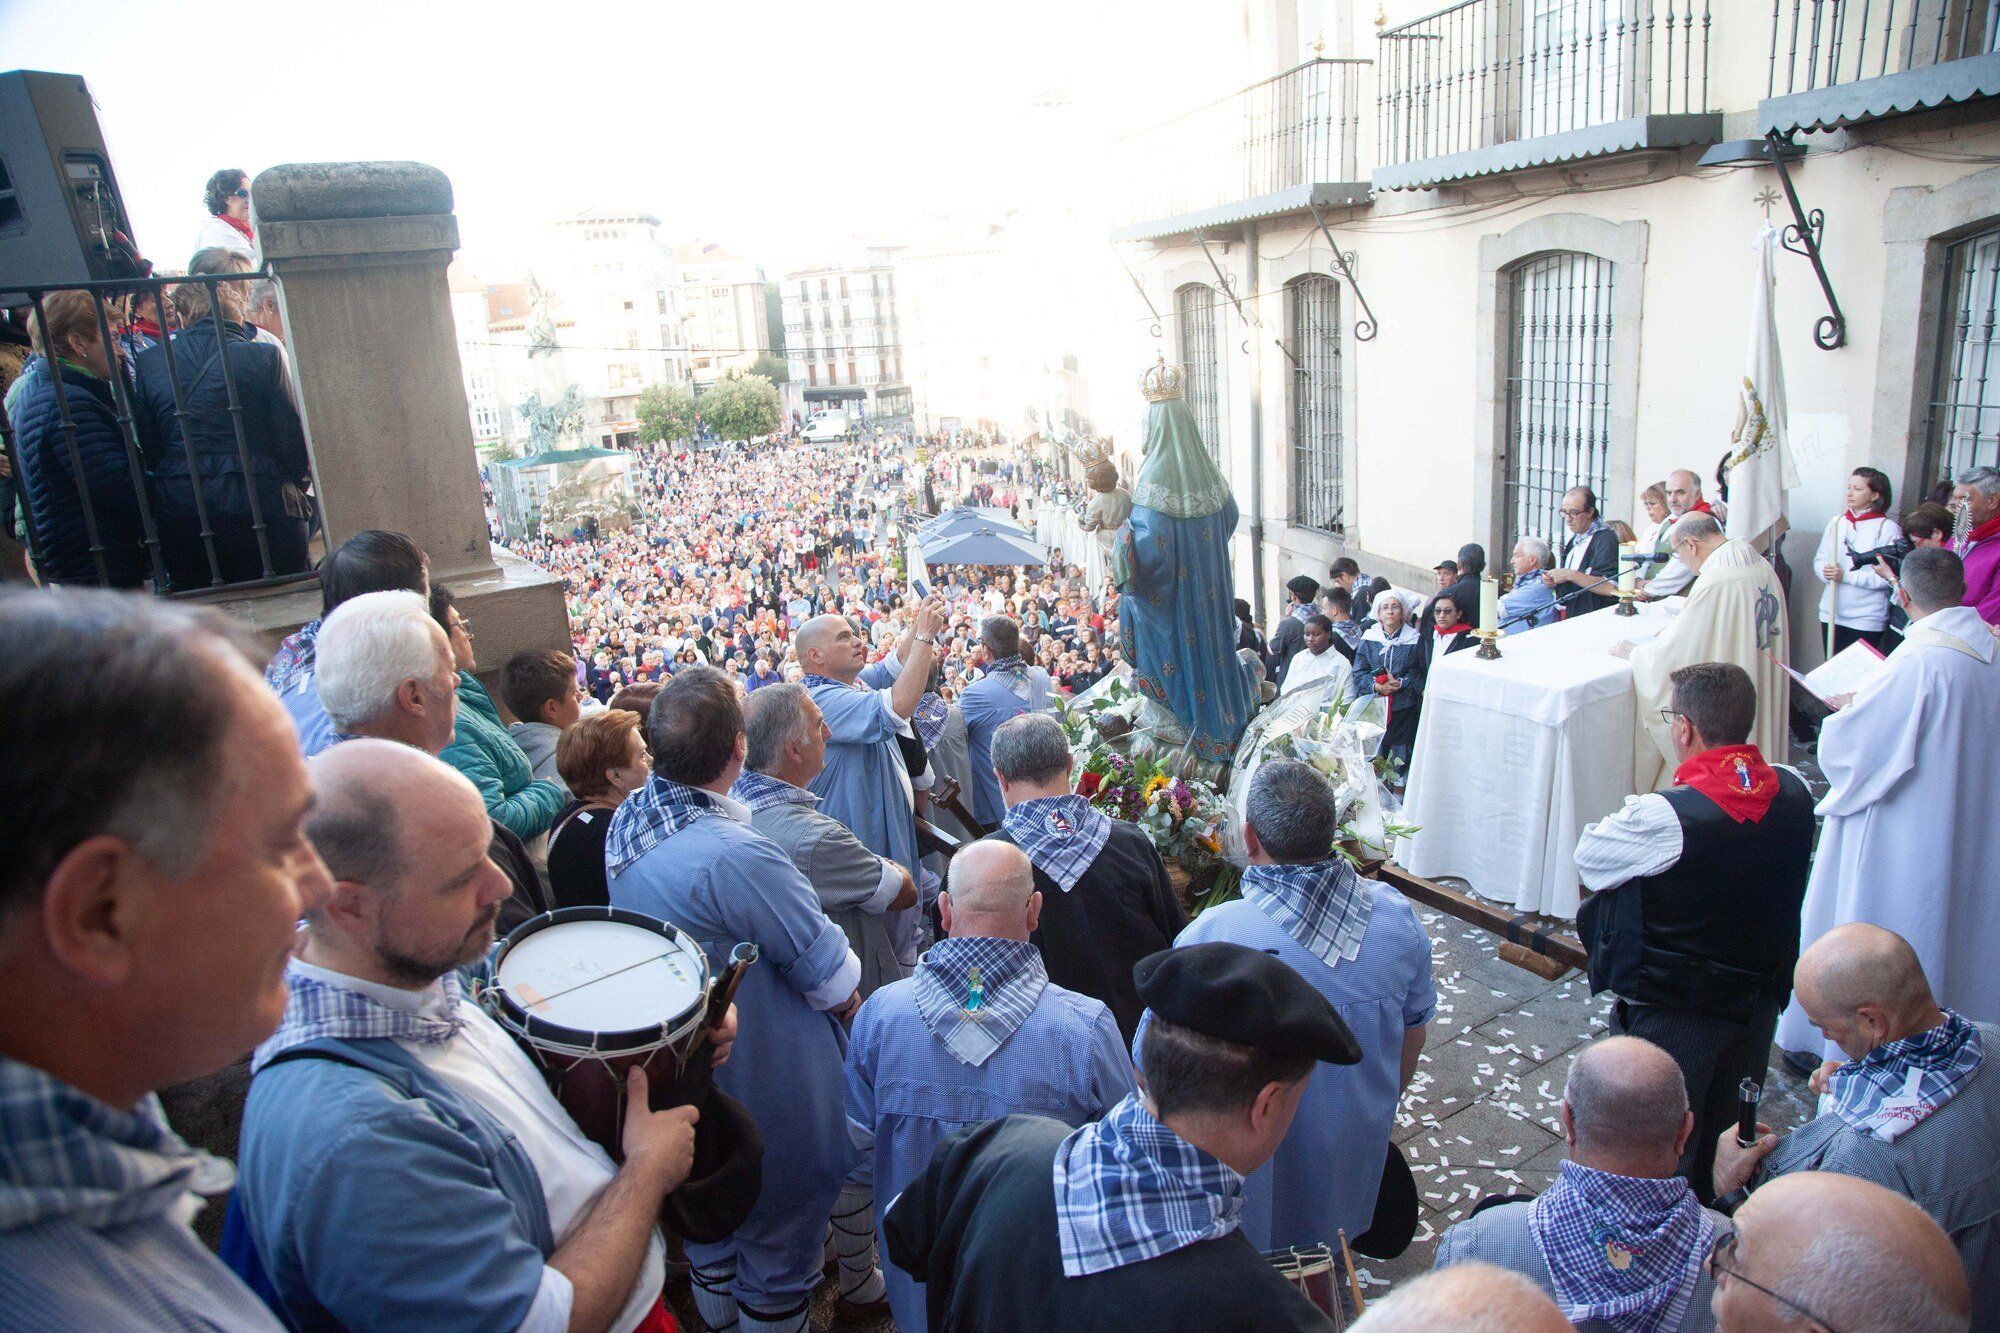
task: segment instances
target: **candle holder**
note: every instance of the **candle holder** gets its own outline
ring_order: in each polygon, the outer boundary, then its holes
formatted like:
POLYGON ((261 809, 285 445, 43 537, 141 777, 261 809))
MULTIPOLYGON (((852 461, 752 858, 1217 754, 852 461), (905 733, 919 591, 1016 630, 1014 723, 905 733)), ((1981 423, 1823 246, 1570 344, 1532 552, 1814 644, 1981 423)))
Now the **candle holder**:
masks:
POLYGON ((1480 640, 1480 645, 1475 651, 1475 657, 1482 660, 1496 660, 1502 656, 1497 644, 1498 639, 1503 636, 1501 630, 1473 630, 1474 636, 1480 640))
POLYGON ((1632 617, 1638 615, 1635 604, 1635 593, 1621 590, 1618 595, 1619 605, 1614 609, 1614 614, 1625 617, 1632 617))

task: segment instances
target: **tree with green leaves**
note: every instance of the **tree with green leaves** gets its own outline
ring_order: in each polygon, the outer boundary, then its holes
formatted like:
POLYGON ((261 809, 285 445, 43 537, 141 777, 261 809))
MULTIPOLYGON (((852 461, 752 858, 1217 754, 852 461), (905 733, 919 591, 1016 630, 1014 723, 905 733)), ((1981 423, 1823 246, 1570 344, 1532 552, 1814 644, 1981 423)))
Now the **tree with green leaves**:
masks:
POLYGON ((668 442, 692 437, 697 430, 698 410, 692 395, 678 385, 661 383, 647 386, 637 399, 636 414, 641 424, 639 438, 648 443, 668 442))
POLYGON ((781 405, 778 391, 770 380, 760 375, 733 372, 719 380, 702 398, 700 403, 702 418, 716 437, 723 440, 743 440, 770 433, 776 428, 781 416, 781 405))
POLYGON ((750 367, 748 373, 768 379, 775 385, 787 383, 789 379, 788 362, 773 355, 760 355, 750 367))

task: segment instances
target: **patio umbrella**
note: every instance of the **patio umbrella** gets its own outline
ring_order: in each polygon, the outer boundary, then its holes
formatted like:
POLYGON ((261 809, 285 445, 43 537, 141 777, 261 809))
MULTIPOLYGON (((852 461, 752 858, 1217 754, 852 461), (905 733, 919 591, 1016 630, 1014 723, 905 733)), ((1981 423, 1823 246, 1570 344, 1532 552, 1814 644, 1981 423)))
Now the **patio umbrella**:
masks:
POLYGON ((935 538, 927 537, 919 541, 923 559, 927 565, 1039 566, 1046 563, 1046 551, 1031 539, 1018 533, 982 526, 970 531, 935 538))
POLYGON ((972 507, 956 507, 946 511, 923 525, 919 531, 919 539, 926 541, 981 530, 998 531, 1022 537, 1027 537, 1027 531, 1001 510, 972 507))

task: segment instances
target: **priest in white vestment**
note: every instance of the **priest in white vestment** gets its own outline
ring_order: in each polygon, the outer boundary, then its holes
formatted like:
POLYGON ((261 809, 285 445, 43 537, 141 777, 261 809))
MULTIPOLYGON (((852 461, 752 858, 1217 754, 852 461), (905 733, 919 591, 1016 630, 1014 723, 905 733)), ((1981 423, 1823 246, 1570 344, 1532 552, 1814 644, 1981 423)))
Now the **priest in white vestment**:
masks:
POLYGON ((1668 788, 1676 762, 1670 720, 1661 713, 1672 700, 1671 674, 1679 668, 1701 662, 1727 662, 1744 669, 1756 686, 1758 704, 1750 739, 1771 760, 1786 755, 1785 731, 1789 703, 1784 592, 1770 563, 1745 541, 1726 539, 1713 515, 1691 512, 1677 521, 1671 533, 1672 552, 1698 576, 1684 607, 1663 632, 1647 643, 1621 643, 1615 651, 1632 659, 1636 710, 1633 792, 1644 793, 1668 788))
MULTIPOLYGON (((1839 925, 1863 921, 1898 933, 1914 946, 1939 1003, 1977 1022, 2000 1022, 2000 864, 1992 845, 2000 787, 2000 645, 1975 609, 1961 606, 1965 585, 1962 562, 1949 550, 1923 547, 1903 560, 1900 597, 1913 622, 1881 673, 1823 725, 1817 756, 1831 789, 1818 807, 1824 823, 1802 913, 1802 949, 1839 925)), ((1795 999, 1781 1020, 1777 1039, 1782 1048, 1843 1058, 1806 1017, 1795 999)))

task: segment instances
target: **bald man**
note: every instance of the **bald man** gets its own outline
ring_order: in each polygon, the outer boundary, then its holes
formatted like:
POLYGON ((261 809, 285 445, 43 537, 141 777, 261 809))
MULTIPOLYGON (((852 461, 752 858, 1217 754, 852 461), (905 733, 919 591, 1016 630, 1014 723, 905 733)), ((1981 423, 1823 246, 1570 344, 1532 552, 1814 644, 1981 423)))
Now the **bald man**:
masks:
POLYGON ((1943 1227, 1960 1254, 1980 1311, 2000 1311, 2000 1030, 1938 1007, 1913 949, 1900 935, 1859 922, 1829 931, 1800 958, 1795 975, 1796 997, 1815 1026, 1851 1058, 1821 1066, 1812 1084, 1831 1098, 1831 1109, 1782 1139, 1768 1131, 1748 1150, 1735 1146, 1733 1129, 1722 1134, 1714 1167, 1719 1206, 1727 1206, 1767 1182, 1799 1171, 1835 1172, 1872 1181, 1914 1202, 1943 1227))
POLYGON ((1355 1333, 1516 1333, 1571 1333, 1572 1326, 1543 1292, 1523 1276, 1485 1263, 1470 1262, 1418 1278, 1371 1304, 1364 1316, 1351 1326, 1355 1333))
MULTIPOLYGON (((956 854, 939 905, 947 936, 924 953, 912 978, 883 987, 865 1002, 854 1022, 847 1054, 847 1117, 855 1144, 874 1155, 877 1224, 907 1184, 922 1172, 937 1145, 959 1129, 1016 1114, 1044 1115, 1078 1126, 1097 1119, 1135 1089, 1134 1074, 1116 1023, 1105 1004, 1050 983, 1040 953, 1030 941, 1042 907, 1029 858, 1011 843, 983 839, 956 854)), ((898 1329, 927 1328, 925 1287, 908 1273, 887 1264, 889 1299, 898 1329)))
POLYGON ((649 1111, 643 1070, 628 1080, 620 1166, 575 1126, 527 1055, 467 994, 459 972, 486 954, 510 883, 489 857, 490 823, 480 792, 453 768, 406 744, 361 737, 325 750, 309 764, 317 798, 305 830, 334 880, 331 898, 307 910, 303 946, 287 973, 291 996, 278 1031, 256 1051, 241 1141, 237 1201, 251 1241, 294 1327, 663 1329, 672 1325, 661 1304, 665 1250, 656 1225, 663 1198, 690 1172, 695 1110, 649 1111))
MULTIPOLYGON (((915 832, 915 792, 897 737, 918 738, 918 719, 937 652, 937 636, 946 618, 941 600, 933 597, 921 603, 893 653, 870 665, 868 640, 844 616, 824 615, 807 621, 794 642, 806 687, 829 731, 823 770, 808 785, 825 814, 845 825, 870 852, 895 862, 917 883, 922 883, 915 832)), ((912 965, 928 935, 921 905, 888 913, 889 931, 901 962, 912 965)), ((939 704, 934 722, 941 729, 945 712, 939 704)))
POLYGON ((1569 1151, 1555 1182, 1537 1200, 1486 1207, 1444 1232, 1434 1264, 1439 1270, 1478 1260, 1519 1272, 1553 1297, 1569 1321, 1616 1319, 1664 1333, 1705 1333, 1714 1327, 1710 1309, 1712 1285, 1704 1266, 1716 1235, 1730 1230, 1728 1219, 1702 1208, 1677 1165, 1695 1125, 1681 1071, 1669 1053, 1641 1038, 1611 1037, 1585 1048, 1572 1063, 1559 1109, 1569 1151))
POLYGON ((1727 1333, 1782 1333, 1803 1328, 1836 1329, 1843 1333, 1966 1333, 1973 1309, 1989 1317, 1995 1307, 1970 1300, 1966 1277, 1943 1230, 1920 1209, 1880 1185, 1838 1174, 1803 1171, 1762 1188, 1737 1214, 1737 1232, 1716 1251, 1710 1266, 1716 1280, 1713 1307, 1717 1327, 1727 1333))

